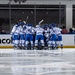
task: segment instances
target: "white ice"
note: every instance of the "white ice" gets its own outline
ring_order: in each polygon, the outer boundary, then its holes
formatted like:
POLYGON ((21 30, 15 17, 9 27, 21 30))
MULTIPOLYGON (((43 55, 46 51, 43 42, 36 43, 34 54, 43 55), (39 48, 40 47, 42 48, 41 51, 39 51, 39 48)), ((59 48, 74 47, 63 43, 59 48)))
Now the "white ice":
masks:
POLYGON ((75 75, 75 49, 73 48, 69 48, 69 49, 67 48, 63 48, 65 49, 51 50, 21 50, 5 49, 0 49, 0 75, 75 75))

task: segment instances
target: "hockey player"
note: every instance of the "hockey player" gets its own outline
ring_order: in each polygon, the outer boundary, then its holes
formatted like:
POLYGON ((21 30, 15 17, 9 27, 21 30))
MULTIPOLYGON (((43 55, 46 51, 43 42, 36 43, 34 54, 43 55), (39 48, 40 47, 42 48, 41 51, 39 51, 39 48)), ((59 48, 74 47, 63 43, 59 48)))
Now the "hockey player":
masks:
POLYGON ((11 33, 12 37, 12 41, 13 45, 14 48, 18 48, 19 46, 19 28, 18 30, 19 26, 19 23, 16 23, 12 29, 11 33))
POLYGON ((50 41, 48 43, 48 47, 51 49, 55 49, 56 45, 55 47, 56 44, 55 44, 57 36, 56 33, 57 27, 56 29, 56 24, 52 23, 50 29, 50 41))
POLYGON ((44 28, 44 38, 45 48, 46 50, 48 46, 49 36, 49 30, 48 25, 45 25, 44 28))
POLYGON ((36 25, 35 32, 36 33, 35 40, 35 46, 37 50, 39 46, 39 40, 40 42, 43 50, 44 44, 44 39, 43 32, 44 34, 44 29, 42 28, 38 25, 36 25))
POLYGON ((28 48, 28 46, 30 42, 30 46, 31 48, 29 49, 33 49, 33 29, 32 24, 28 23, 26 27, 26 31, 25 29, 26 34, 25 41, 26 41, 25 44, 27 50, 28 48))
POLYGON ((19 29, 19 45, 20 49, 24 49, 25 47, 24 48, 25 44, 25 40, 24 29, 23 24, 24 26, 24 22, 20 22, 19 25, 20 25, 18 29, 19 29))
POLYGON ((61 34, 62 30, 62 28, 61 30, 58 26, 57 28, 56 35, 57 36, 56 43, 56 47, 57 49, 59 45, 61 48, 63 48, 62 36, 62 32, 61 34))
POLYGON ((51 26, 50 32, 51 38, 50 39, 50 43, 51 49, 59 48, 58 47, 60 44, 61 48, 63 48, 62 37, 61 31, 63 31, 59 28, 55 26, 57 25, 53 23, 51 26))
MULTIPOLYGON (((24 35, 24 39, 26 38, 26 32, 27 24, 23 21, 24 22, 23 29, 24 35)), ((24 40, 24 50, 25 48, 25 42, 27 41, 24 40)))

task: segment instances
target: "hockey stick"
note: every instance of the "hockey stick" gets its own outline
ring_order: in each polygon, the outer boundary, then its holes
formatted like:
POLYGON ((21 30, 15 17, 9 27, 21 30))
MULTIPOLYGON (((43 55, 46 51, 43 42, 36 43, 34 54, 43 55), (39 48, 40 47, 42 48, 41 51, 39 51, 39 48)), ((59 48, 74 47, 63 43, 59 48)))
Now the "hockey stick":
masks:
POLYGON ((22 21, 26 24, 27 23, 29 16, 27 16, 26 21, 22 21))
POLYGON ((44 20, 42 19, 38 24, 40 25, 44 20))
POLYGON ((26 20, 26 24, 27 23, 29 16, 27 16, 26 20))

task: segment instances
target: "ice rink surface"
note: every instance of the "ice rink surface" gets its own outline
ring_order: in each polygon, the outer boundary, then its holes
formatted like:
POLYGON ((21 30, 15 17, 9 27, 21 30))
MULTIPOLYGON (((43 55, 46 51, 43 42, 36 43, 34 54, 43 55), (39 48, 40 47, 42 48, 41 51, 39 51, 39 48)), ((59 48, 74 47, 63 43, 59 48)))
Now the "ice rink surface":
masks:
POLYGON ((74 47, 73 49, 69 48, 71 49, 66 49, 50 50, 21 50, 5 49, 0 49, 0 75, 75 75, 75 51, 74 47))

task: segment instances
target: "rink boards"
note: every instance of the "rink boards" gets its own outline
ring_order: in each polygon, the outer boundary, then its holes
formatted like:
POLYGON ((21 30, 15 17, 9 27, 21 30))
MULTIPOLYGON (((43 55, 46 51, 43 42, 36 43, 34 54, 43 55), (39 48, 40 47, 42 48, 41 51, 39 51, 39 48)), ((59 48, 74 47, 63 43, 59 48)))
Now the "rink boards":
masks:
POLYGON ((66 49, 50 50, 21 50, 5 49, 0 49, 0 74, 3 75, 75 75, 75 49, 66 49))
MULTIPOLYGON (((73 34, 64 34, 66 35, 62 35, 62 39, 64 48, 75 48, 75 35, 73 34)), ((12 36, 8 34, 4 35, 5 34, 1 35, 0 36, 0 48, 12 48, 13 47, 11 37, 12 36)))

